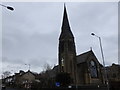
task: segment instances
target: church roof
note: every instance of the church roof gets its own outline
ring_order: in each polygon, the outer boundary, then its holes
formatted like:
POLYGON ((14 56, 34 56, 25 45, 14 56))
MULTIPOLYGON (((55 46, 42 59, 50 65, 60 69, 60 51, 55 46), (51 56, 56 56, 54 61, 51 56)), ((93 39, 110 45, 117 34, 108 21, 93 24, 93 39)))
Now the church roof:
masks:
POLYGON ((68 18, 66 8, 64 4, 64 9, 63 20, 61 29, 62 31, 60 36, 59 39, 68 38, 73 38, 73 35, 71 31, 68 18))
POLYGON ((86 62, 86 61, 91 54, 94 54, 92 50, 89 51, 84 53, 83 53, 79 55, 77 55, 77 64, 81 63, 86 62))

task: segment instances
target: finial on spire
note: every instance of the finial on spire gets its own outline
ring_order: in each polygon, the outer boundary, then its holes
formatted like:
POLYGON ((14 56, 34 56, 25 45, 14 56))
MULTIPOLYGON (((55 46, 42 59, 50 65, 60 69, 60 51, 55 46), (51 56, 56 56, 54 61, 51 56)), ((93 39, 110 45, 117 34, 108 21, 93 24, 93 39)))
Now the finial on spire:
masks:
POLYGON ((90 51, 92 51, 92 47, 90 47, 90 51))
POLYGON ((65 8, 66 4, 64 1, 64 6, 65 8))

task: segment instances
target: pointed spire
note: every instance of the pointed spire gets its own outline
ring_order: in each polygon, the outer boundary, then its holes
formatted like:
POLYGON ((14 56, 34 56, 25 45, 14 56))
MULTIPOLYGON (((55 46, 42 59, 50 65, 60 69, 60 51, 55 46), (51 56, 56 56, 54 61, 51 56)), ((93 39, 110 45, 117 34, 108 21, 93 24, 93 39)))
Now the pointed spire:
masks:
POLYGON ((67 28, 71 29, 70 28, 68 18, 66 9, 65 2, 64 4, 64 14, 63 18, 62 29, 67 28))
POLYGON ((61 26, 62 31, 60 37, 60 39, 65 37, 69 38, 67 37, 72 37, 73 39, 73 35, 71 31, 68 18, 67 13, 66 7, 64 2, 64 12, 63 17, 62 28, 61 26))
POLYGON ((65 7, 65 1, 64 3, 64 9, 65 7))

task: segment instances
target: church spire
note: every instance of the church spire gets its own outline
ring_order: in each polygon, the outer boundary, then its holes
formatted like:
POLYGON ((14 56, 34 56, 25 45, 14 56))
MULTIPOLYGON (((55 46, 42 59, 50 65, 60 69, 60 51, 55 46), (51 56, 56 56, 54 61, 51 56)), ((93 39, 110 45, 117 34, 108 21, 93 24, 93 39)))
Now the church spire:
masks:
POLYGON ((76 51, 74 39, 73 35, 71 31, 68 19, 67 12, 65 5, 64 6, 63 20, 61 30, 62 30, 59 38, 59 54, 58 56, 59 60, 58 58, 59 62, 59 70, 60 72, 64 72, 69 73, 72 79, 73 79, 73 83, 77 82, 76 81, 76 65, 77 67, 76 60, 76 51))
POLYGON ((59 39, 68 38, 73 38, 73 35, 71 31, 68 18, 67 13, 66 7, 64 3, 64 12, 63 17, 62 28, 61 26, 62 31, 59 39))

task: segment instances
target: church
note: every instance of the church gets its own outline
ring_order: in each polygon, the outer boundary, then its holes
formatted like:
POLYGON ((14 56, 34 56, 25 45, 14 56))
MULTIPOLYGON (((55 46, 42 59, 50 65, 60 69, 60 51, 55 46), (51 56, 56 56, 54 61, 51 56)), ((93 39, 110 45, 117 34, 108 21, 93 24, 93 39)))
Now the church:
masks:
POLYGON ((69 20, 67 14, 66 6, 64 5, 63 21, 62 22, 61 32, 59 37, 59 41, 58 54, 59 72, 62 72, 69 73, 71 77, 73 80, 73 84, 81 85, 96 84, 102 84, 104 83, 103 70, 102 71, 103 66, 100 64, 93 51, 92 50, 92 49, 87 52, 84 53, 79 55, 76 55, 76 48, 74 38, 74 36, 71 29, 69 24, 69 20))

